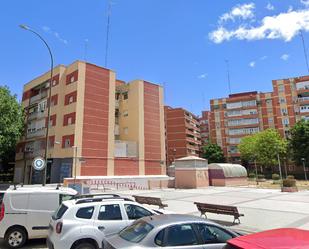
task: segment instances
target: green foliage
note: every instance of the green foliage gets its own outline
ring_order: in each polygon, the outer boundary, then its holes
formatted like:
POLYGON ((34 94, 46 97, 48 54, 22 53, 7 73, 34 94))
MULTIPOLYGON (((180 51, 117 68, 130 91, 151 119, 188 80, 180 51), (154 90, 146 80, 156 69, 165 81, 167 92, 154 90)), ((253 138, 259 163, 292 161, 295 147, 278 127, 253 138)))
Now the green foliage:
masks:
POLYGON ((309 165, 309 121, 302 120, 298 122, 297 122, 293 128, 292 127, 291 132, 290 147, 292 151, 292 156, 295 161, 298 165, 302 165, 302 163, 301 159, 304 158, 307 166, 309 165))
POLYGON ((292 175, 288 175, 287 178, 288 179, 294 179, 296 178, 292 175))
POLYGON ((295 187, 296 185, 296 180, 294 179, 284 179, 282 183, 283 185, 283 187, 295 187))
POLYGON ((4 86, 0 86, 0 145, 0 158, 3 159, 7 155, 12 153, 12 151, 15 151, 16 143, 19 139, 22 133, 24 126, 24 120, 23 111, 21 106, 16 99, 16 95, 12 95, 8 87, 4 86))
POLYGON ((250 178, 255 178, 255 173, 249 173, 248 176, 250 178))
POLYGON ((221 147, 216 144, 208 144, 202 148, 203 152, 202 157, 208 159, 208 163, 221 163, 225 162, 224 154, 221 148, 221 147))
POLYGON ((265 175, 261 174, 258 174, 257 178, 260 179, 265 179, 265 175))
POLYGON ((279 174, 272 174, 272 180, 280 180, 280 178, 279 174))
POLYGON ((242 159, 247 160, 252 160, 250 161, 256 160, 260 165, 265 166, 275 166, 278 164, 277 157, 278 152, 282 156, 286 154, 287 150, 287 141, 281 137, 277 131, 273 129, 268 129, 250 136, 246 137, 242 139, 240 144, 238 147, 241 154, 242 159))

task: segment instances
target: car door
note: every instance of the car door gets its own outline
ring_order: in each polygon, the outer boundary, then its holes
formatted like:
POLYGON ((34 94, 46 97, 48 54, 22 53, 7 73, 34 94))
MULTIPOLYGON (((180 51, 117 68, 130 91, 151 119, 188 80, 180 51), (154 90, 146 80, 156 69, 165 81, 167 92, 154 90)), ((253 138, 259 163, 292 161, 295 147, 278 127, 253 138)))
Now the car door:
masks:
POLYGON ((235 237, 233 234, 226 230, 217 226, 209 224, 203 223, 198 223, 194 225, 196 228, 197 232, 203 241, 204 245, 203 249, 221 249, 226 245, 226 241, 235 237))
POLYGON ((125 211, 129 221, 129 224, 133 223, 136 220, 142 218, 146 216, 152 216, 154 213, 139 205, 129 203, 125 203, 124 206, 125 211))
POLYGON ((197 234, 192 224, 187 223, 185 224, 179 224, 168 227, 160 231, 157 235, 155 239, 155 244, 165 249, 204 249, 204 246, 201 240, 197 234))
POLYGON ((97 226, 99 230, 103 232, 105 234, 103 235, 108 235, 113 234, 118 232, 128 225, 128 221, 123 217, 125 217, 123 211, 121 208, 120 204, 104 204, 99 207, 99 211, 95 221, 95 226, 97 226))

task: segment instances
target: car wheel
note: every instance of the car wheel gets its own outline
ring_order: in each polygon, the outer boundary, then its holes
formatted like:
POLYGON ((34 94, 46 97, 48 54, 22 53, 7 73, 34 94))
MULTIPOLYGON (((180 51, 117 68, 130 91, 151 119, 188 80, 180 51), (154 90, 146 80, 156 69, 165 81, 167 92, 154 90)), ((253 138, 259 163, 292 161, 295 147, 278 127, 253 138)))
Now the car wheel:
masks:
POLYGON ((87 242, 83 242, 74 247, 74 249, 96 249, 96 247, 92 244, 87 242))
POLYGON ((19 227, 15 227, 8 230, 5 236, 5 241, 8 247, 11 248, 19 248, 23 246, 25 244, 27 237, 26 233, 24 229, 19 227))

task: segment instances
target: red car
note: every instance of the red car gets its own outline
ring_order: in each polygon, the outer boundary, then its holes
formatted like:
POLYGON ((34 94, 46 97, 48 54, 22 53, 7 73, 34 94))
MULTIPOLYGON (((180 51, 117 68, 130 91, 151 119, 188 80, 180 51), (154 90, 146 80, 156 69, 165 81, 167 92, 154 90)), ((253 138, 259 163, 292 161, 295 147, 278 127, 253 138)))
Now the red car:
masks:
POLYGON ((309 249, 309 230, 304 230, 292 228, 283 228, 279 229, 270 230, 248 235, 237 237, 232 239, 228 241, 224 249, 309 249))

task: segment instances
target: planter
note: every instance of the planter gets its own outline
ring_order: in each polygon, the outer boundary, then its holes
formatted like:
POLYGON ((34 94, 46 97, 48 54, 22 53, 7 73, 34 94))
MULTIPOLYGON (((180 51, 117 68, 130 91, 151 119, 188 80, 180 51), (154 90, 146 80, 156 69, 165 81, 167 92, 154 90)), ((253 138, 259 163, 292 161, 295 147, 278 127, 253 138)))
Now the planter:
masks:
POLYGON ((296 186, 294 187, 282 187, 281 190, 283 192, 298 192, 298 188, 296 186))

